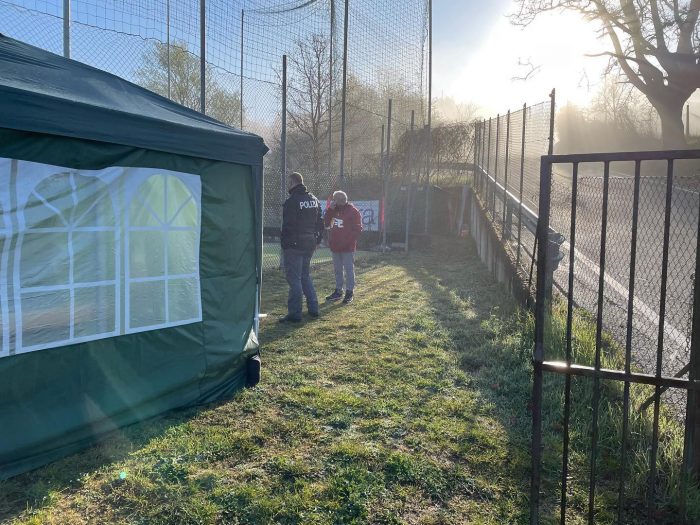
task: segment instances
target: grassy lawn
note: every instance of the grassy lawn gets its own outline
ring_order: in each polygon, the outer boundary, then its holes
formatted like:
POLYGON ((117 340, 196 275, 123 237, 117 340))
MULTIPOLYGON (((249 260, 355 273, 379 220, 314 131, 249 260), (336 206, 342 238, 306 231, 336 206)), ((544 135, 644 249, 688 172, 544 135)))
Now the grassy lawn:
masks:
MULTIPOLYGON (((279 268, 280 263, 281 249, 279 243, 269 242, 264 243, 263 256, 263 268, 267 270, 279 268)), ((330 249, 327 247, 319 247, 314 253, 313 262, 317 264, 332 262, 332 255, 330 249)), ((356 259, 366 259, 376 255, 376 252, 364 251, 358 251, 356 254, 356 259)))
MULTIPOLYGON (((470 245, 410 258, 396 256, 360 263, 357 297, 352 306, 324 306, 321 319, 292 327, 277 325, 273 317, 283 312, 287 287, 276 273, 267 275, 263 310, 273 314, 260 328, 264 347, 262 384, 223 403, 178 412, 125 429, 101 446, 0 484, 0 519, 18 523, 431 523, 498 523, 526 521, 528 477, 529 376, 504 378, 508 363, 497 356, 513 350, 500 344, 504 338, 518 337, 507 330, 513 316, 508 297, 480 267, 470 245)), ((315 272, 320 293, 332 288, 329 266, 315 272)))
MULTIPOLYGON (((277 271, 266 275, 263 310, 272 315, 262 324, 263 379, 258 388, 241 392, 232 399, 200 408, 184 410, 124 429, 100 446, 0 484, 0 521, 39 524, 116 523, 143 524, 337 524, 350 523, 395 524, 528 523, 532 320, 515 310, 509 297, 479 263, 471 243, 435 248, 430 254, 394 255, 360 262, 356 300, 351 306, 323 305, 321 318, 293 326, 279 326, 275 318, 284 312, 286 286, 277 271)), ((546 383, 545 452, 543 519, 548 524, 557 516, 559 460, 561 447, 561 380, 556 377, 546 383)), ((572 455, 572 524, 585 522, 586 443, 590 387, 574 387, 578 406, 572 440, 583 451, 572 455)), ((613 521, 615 429, 604 426, 600 502, 599 524, 613 521)), ((619 412, 619 392, 605 390, 602 417, 619 412)), ((320 295, 332 289, 331 268, 327 265, 315 271, 320 295)), ((578 352, 590 352, 590 323, 580 318, 578 352)), ((649 422, 640 416, 631 424, 636 434, 644 436, 649 422)), ((556 311, 550 341, 561 337, 561 316, 556 311)), ((641 441, 631 451, 643 459, 645 443, 641 441)))

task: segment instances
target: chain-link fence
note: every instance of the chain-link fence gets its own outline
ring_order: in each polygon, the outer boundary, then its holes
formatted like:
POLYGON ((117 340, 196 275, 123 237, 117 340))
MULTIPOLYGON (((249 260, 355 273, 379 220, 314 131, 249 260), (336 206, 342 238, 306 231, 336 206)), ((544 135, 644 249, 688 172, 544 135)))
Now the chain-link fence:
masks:
MULTIPOLYGON (((195 110, 202 110, 202 99, 207 114, 226 123, 261 135, 270 149, 265 161, 264 230, 266 244, 265 267, 280 266, 278 243, 282 203, 286 196, 283 170, 302 172, 309 189, 323 201, 338 187, 374 203, 381 202, 385 176, 392 168, 382 169, 382 151, 391 160, 411 126, 412 114, 415 129, 422 129, 428 122, 428 0, 392 0, 339 2, 335 0, 210 0, 194 2, 183 0, 0 0, 0 33, 89 64, 125 78, 195 110), (392 138, 389 146, 388 99, 392 99, 392 138), (287 55, 286 86, 283 90, 283 58, 287 55)), ((317 261, 329 259, 325 250, 318 251, 317 261)))
POLYGON ((473 151, 475 170, 474 187, 481 200, 488 216, 511 251, 518 267, 530 285, 533 279, 534 259, 539 196, 540 157, 548 153, 551 142, 551 128, 553 105, 550 101, 523 107, 522 108, 475 124, 474 145, 473 151))
MULTIPOLYGON (((573 297, 574 305, 587 310, 597 317, 601 254, 601 223, 604 195, 607 194, 607 225, 603 281, 603 325, 622 347, 626 344, 629 304, 632 236, 636 235, 636 256, 631 325, 632 364, 641 373, 656 374, 657 355, 662 355, 661 371, 664 376, 687 377, 692 323, 692 309, 700 200, 697 185, 698 161, 675 161, 670 201, 671 208, 668 235, 668 265, 666 274, 663 347, 659 349, 660 301, 662 286, 662 264, 664 241, 664 223, 668 178, 668 162, 650 161, 641 164, 638 185, 635 189, 635 162, 611 162, 608 166, 608 182, 605 188, 604 163, 582 164, 578 167, 577 180, 573 297), (635 217, 634 210, 635 190, 638 195, 639 206, 635 217)), ((563 236, 560 250, 561 261, 554 271, 554 284, 564 295, 568 294, 573 178, 573 167, 555 166, 552 176, 550 227, 563 236)), ((685 390, 668 390, 664 399, 680 415, 685 409, 685 390)))
MULTIPOLYGON (((580 164, 577 173, 577 189, 573 297, 574 305, 597 317, 601 243, 601 218, 604 194, 608 200, 606 255, 604 275, 603 325, 622 348, 626 345, 629 290, 631 237, 636 229, 637 260, 631 336, 633 366, 642 373, 655 374, 657 361, 659 334, 665 199, 667 187, 667 162, 650 161, 642 164, 639 181, 639 208, 635 224, 633 217, 635 162, 610 162, 608 186, 604 189, 604 166, 602 162, 580 164)), ((552 105, 548 102, 477 123, 475 134, 475 188, 490 219, 513 255, 528 285, 533 284, 540 184, 540 157, 548 153, 552 105)), ((674 166, 669 233, 669 257, 667 274, 662 373, 666 376, 687 377, 692 317, 692 298, 700 201, 698 177, 700 162, 677 159, 674 166)), ((568 295, 569 252, 572 233, 570 228, 573 188, 573 164, 554 165, 551 186, 550 240, 559 247, 554 257, 553 286, 564 296, 568 295)), ((680 414, 685 409, 685 391, 669 389, 664 400, 680 414)))

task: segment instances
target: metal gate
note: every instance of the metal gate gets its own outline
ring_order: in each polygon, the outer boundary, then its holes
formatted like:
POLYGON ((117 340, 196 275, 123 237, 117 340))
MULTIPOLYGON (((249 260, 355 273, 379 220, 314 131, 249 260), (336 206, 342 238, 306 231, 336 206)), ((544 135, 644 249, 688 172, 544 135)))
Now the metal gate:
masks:
POLYGON ((660 418, 667 388, 682 395, 676 418, 683 437, 682 457, 678 457, 680 500, 676 508, 678 521, 687 520, 687 492, 695 489, 700 469, 700 296, 697 252, 700 237, 699 150, 677 151, 542 156, 541 163, 539 203, 533 394, 531 524, 540 523, 544 490, 550 500, 549 517, 563 524, 570 518, 570 488, 572 407, 580 400, 572 398, 572 381, 586 381, 591 393, 590 419, 584 423, 591 435, 579 432, 575 439, 586 442, 586 453, 576 456, 586 475, 581 475, 578 512, 591 524, 596 522, 602 508, 595 495, 602 482, 599 468, 601 399, 612 387, 619 388, 619 433, 615 437, 615 450, 606 445, 605 455, 614 455, 616 480, 605 479, 605 487, 617 503, 614 514, 609 511, 605 522, 630 523, 629 506, 625 493, 630 471, 630 416, 648 409, 648 454, 640 464, 648 463, 643 514, 649 523, 658 523, 657 501, 660 418), (552 499, 552 491, 543 487, 543 403, 552 403, 552 396, 543 399, 543 387, 555 383, 563 400, 561 427, 557 427, 554 439, 561 443, 561 459, 548 463, 562 466, 552 477, 559 495, 552 499), (590 323, 595 326, 595 345, 586 362, 579 362, 573 320, 580 310, 587 311, 590 323), (629 391, 654 388, 648 402, 633 407, 629 391), (553 307, 561 316, 559 344, 552 344, 553 307), (619 350, 618 368, 606 368, 603 361, 615 350, 619 350), (564 251, 563 261, 555 269, 551 251, 564 251), (564 243, 552 241, 553 230, 564 237, 564 243), (562 388, 553 376, 563 374, 562 388))

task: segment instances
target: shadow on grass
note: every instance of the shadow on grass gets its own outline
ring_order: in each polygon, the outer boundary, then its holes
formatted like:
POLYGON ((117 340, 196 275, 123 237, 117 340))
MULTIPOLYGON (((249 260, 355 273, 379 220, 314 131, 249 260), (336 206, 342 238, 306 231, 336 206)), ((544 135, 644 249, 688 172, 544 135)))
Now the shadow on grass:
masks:
MULTIPOLYGON (((437 248, 435 253, 407 260, 403 265, 429 295, 434 316, 451 341, 464 369, 473 379, 472 384, 508 436, 507 448, 511 461, 500 468, 500 475, 509 477, 520 494, 524 512, 520 520, 527 523, 527 516, 531 463, 530 459, 533 321, 526 313, 518 310, 504 287, 496 283, 478 259, 472 242, 461 247, 437 248), (437 254, 440 264, 430 263, 437 254)), ((594 509, 597 522, 606 523, 616 521, 618 493, 622 382, 606 382, 602 387, 599 422, 599 448, 594 509)), ((543 408, 543 435, 545 446, 542 467, 540 517, 544 523, 559 522, 563 440, 563 408, 564 376, 551 374, 545 377, 543 408)), ((590 471, 590 413, 593 394, 592 382, 575 378, 572 382, 572 400, 567 517, 573 523, 588 512, 588 486, 590 471)), ((633 412, 630 417, 630 431, 623 511, 625 523, 647 522, 645 503, 648 467, 646 463, 651 445, 651 419, 649 414, 633 412)), ((682 521, 678 514, 678 469, 682 447, 682 428, 668 415, 662 414, 662 435, 659 442, 658 477, 654 523, 669 524, 682 521)), ((594 346, 595 326, 587 314, 576 311, 574 317, 574 341, 578 359, 591 358, 594 346)), ((555 310, 545 345, 554 353, 564 348, 565 309, 555 310)), ((605 334, 603 348, 609 368, 620 368, 623 351, 605 334)), ((698 523, 700 500, 697 489, 688 493, 689 522, 698 523)), ((637 400, 645 398, 639 391, 637 400)))
MULTIPOLYGON (((0 482, 0 521, 12 520, 28 509, 39 509, 52 503, 54 497, 58 495, 65 496, 77 493, 83 486, 84 476, 94 473, 107 471, 129 457, 133 452, 143 448, 153 441, 163 436, 170 429, 192 420, 204 412, 221 406, 236 398, 235 395, 206 405, 177 409, 157 417, 116 430, 94 446, 34 470, 0 482)), ((271 346, 280 339, 292 337, 301 325, 277 323, 277 314, 283 315, 286 303, 287 285, 283 275, 279 270, 269 270, 264 273, 265 293, 263 308, 266 304, 274 304, 273 313, 265 322, 261 335, 261 342, 264 362, 265 346, 271 346)), ((324 290, 333 286, 331 265, 318 265, 313 269, 318 295, 325 296, 324 290)), ((356 265, 359 276, 383 264, 382 259, 360 260, 356 265)), ((323 322, 323 316, 338 308, 343 308, 341 304, 321 302, 321 321, 312 320, 305 315, 304 322, 323 322)), ((112 477, 118 478, 120 473, 115 470, 112 477)))
MULTIPOLYGON (((0 521, 11 520, 29 508, 38 509, 51 503, 53 495, 59 494, 66 495, 75 493, 83 486, 83 476, 98 471, 102 471, 127 458, 133 451, 142 447, 162 435, 169 429, 196 416, 200 412, 214 405, 177 409, 160 416, 116 430, 107 436, 94 446, 39 468, 0 482, 0 521)), ((120 472, 115 472, 113 477, 118 478, 120 472)))
POLYGON ((501 464, 491 466, 493 473, 507 489, 508 498, 519 503, 519 522, 526 523, 529 518, 529 505, 527 497, 529 491, 531 410, 530 406, 531 374, 529 363, 531 352, 531 342, 522 332, 524 313, 517 308, 514 300, 503 286, 495 281, 489 271, 482 265, 472 241, 463 242, 456 246, 452 240, 448 246, 437 243, 430 254, 417 255, 403 263, 408 273, 419 282, 422 289, 428 295, 434 318, 449 340, 462 368, 472 379, 470 386, 475 389, 488 416, 496 420, 507 436, 506 448, 507 455, 501 464))

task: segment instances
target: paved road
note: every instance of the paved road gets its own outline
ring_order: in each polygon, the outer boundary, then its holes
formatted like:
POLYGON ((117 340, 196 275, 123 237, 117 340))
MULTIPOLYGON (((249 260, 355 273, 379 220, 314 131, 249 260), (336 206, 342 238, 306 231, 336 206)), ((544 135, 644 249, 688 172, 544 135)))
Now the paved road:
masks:
MULTIPOLYGON (((656 165, 643 170, 640 187, 632 342, 634 364, 644 372, 655 373, 659 330, 659 311, 666 188, 665 167, 656 165)), ((675 179, 672 196, 666 306, 662 369, 665 375, 674 375, 688 362, 689 342, 700 196, 696 190, 697 178, 678 175, 675 179)), ((605 326, 622 345, 626 337, 628 290, 629 286, 634 180, 626 169, 610 169, 603 314, 605 326)), ((602 164, 579 171, 579 179, 574 274, 574 296, 576 303, 594 313, 597 309, 597 295, 599 274, 603 185, 602 164)), ((555 280, 562 290, 567 290, 570 226, 571 176, 564 172, 558 172, 553 182, 551 226, 567 238, 562 247, 565 256, 555 275, 555 280)))

